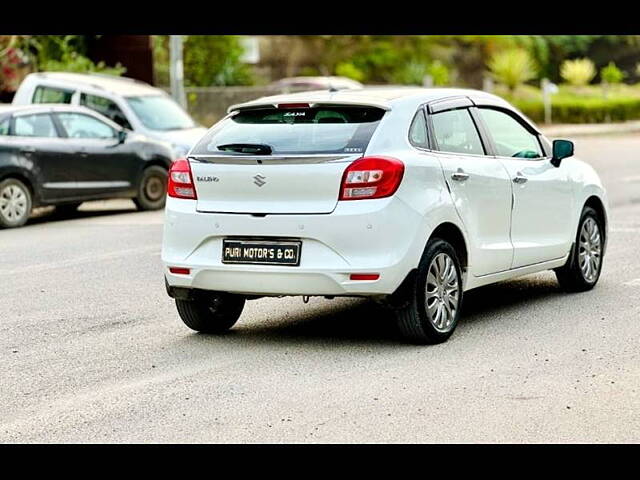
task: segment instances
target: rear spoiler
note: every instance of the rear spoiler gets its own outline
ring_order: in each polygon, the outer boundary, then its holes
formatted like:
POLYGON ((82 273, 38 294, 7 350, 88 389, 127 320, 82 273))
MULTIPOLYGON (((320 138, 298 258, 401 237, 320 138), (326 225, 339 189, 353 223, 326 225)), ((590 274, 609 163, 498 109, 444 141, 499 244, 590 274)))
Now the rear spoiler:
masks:
POLYGON ((306 102, 302 99, 296 99, 287 101, 281 100, 277 101, 271 100, 256 100, 244 103, 232 105, 227 110, 228 115, 233 112, 245 110, 267 108, 278 108, 278 104, 297 103, 307 103, 311 108, 319 106, 347 106, 370 107, 378 108, 389 112, 391 108, 389 105, 377 102, 341 100, 313 101, 306 102))

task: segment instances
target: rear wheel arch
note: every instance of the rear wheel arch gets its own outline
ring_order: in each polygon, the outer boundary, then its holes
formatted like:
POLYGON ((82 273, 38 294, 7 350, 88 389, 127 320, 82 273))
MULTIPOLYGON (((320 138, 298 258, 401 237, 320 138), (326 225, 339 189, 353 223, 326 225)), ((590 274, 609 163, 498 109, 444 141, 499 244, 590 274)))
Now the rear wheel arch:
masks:
POLYGON ((32 198, 34 208, 39 202, 40 198, 39 191, 35 187, 35 183, 30 176, 25 173, 17 171, 9 171, 7 172, 0 172, 0 181, 3 181, 7 179, 12 178, 16 179, 23 183, 29 190, 32 198))
POLYGON ((431 234, 428 240, 435 238, 439 238, 448 242, 454 249, 458 257, 462 271, 466 272, 468 268, 469 257, 467 243, 464 235, 461 229, 455 224, 449 222, 445 222, 438 225, 431 234))

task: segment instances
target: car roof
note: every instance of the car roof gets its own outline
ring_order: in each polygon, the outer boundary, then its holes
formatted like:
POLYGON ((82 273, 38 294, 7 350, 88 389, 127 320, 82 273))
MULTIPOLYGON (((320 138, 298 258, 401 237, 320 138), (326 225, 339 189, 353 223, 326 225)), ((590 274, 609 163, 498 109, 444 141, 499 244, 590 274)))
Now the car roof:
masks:
POLYGON ((330 103, 374 106, 387 110, 391 110, 394 104, 399 101, 409 101, 413 100, 417 103, 425 103, 437 100, 460 96, 465 96, 475 100, 486 100, 488 103, 511 107, 508 103, 499 97, 479 90, 454 88, 443 88, 401 87, 386 87, 367 87, 356 90, 343 90, 335 91, 319 90, 275 95, 261 98, 229 107, 228 112, 254 107, 299 102, 332 104, 330 103))
POLYGON ((152 86, 144 82, 130 78, 101 74, 90 74, 59 72, 39 72, 28 75, 31 77, 52 80, 77 86, 82 85, 92 87, 125 96, 144 95, 158 94, 163 91, 152 86))
POLYGON ((61 112, 71 112, 82 113, 99 118, 106 123, 118 129, 122 129, 115 122, 96 111, 86 107, 77 105, 61 104, 45 104, 15 105, 0 106, 0 118, 11 115, 17 114, 22 115, 42 113, 61 112))
POLYGON ((476 105, 485 105, 503 108, 516 112, 529 126, 533 130, 540 133, 539 129, 526 115, 502 98, 484 91, 471 89, 434 87, 430 88, 407 86, 371 86, 360 89, 331 91, 325 90, 318 90, 276 95, 261 98, 229 107, 227 113, 245 109, 273 106, 284 103, 294 103, 356 105, 377 107, 386 110, 392 110, 394 105, 401 103, 412 104, 417 108, 421 104, 459 97, 465 97, 469 99, 476 105))

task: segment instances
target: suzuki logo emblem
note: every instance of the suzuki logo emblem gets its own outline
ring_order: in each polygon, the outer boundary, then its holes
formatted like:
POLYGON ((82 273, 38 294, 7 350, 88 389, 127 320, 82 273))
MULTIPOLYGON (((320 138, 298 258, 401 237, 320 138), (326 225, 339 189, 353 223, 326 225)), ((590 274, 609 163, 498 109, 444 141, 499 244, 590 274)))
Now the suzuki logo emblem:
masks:
POLYGON ((258 187, 262 187, 265 183, 266 185, 266 177, 260 174, 259 174, 253 177, 255 182, 252 182, 258 186, 258 187))

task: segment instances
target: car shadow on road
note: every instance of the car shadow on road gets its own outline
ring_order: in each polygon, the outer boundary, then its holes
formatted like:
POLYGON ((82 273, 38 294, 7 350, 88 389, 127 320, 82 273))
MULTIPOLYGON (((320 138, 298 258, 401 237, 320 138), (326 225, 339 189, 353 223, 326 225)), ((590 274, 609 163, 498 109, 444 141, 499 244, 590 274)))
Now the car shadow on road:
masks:
MULTIPOLYGON (((397 330, 391 312, 372 301, 364 299, 355 299, 350 301, 311 300, 318 303, 302 311, 286 312, 279 315, 262 314, 248 323, 243 323, 242 318, 232 330, 222 335, 193 334, 185 339, 189 342, 202 342, 206 344, 221 342, 244 346, 271 342, 279 344, 296 343, 329 343, 333 345, 358 346, 392 346, 407 345, 397 330)), ((457 334, 472 326, 477 327, 481 322, 504 323, 515 321, 514 312, 533 308, 535 304, 549 302, 563 294, 553 276, 544 274, 503 282, 473 290, 465 294, 465 303, 457 334)))
POLYGON ((61 212, 52 207, 42 207, 33 212, 31 216, 23 228, 30 227, 28 226, 63 221, 90 218, 138 212, 133 203, 130 208, 123 207, 100 209, 95 209, 85 210, 81 206, 79 210, 71 212, 61 212))

